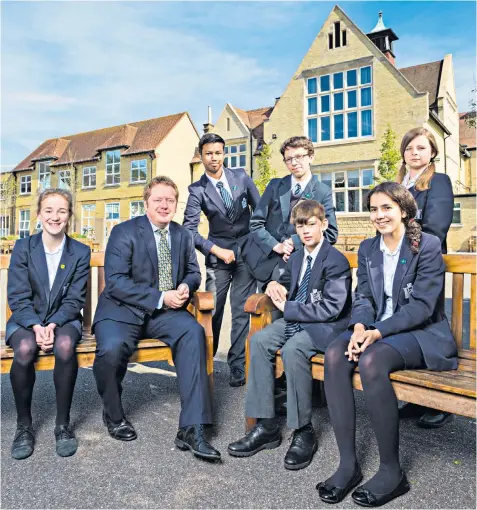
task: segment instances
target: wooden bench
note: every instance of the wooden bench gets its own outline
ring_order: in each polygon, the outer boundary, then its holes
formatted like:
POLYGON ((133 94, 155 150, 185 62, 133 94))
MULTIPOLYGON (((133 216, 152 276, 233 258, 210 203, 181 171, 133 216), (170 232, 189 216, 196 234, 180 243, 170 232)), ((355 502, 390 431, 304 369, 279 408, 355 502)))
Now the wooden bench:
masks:
MULTIPOLYGON (((94 361, 96 345, 94 337, 91 333, 91 326, 98 298, 105 285, 104 270, 104 252, 92 253, 90 275, 88 281, 86 302, 83 311, 83 337, 77 348, 78 362, 80 367, 91 367, 94 361)), ((207 369, 211 390, 213 386, 213 352, 212 313, 214 306, 213 294, 209 292, 195 292, 188 309, 204 328, 206 339, 207 369)), ((0 308, 0 329, 1 345, 0 349, 1 361, 1 373, 9 373, 13 358, 13 350, 5 345, 5 328, 6 322, 11 315, 6 298, 7 290, 8 267, 10 262, 10 255, 0 255, 0 292, 5 305, 0 308)), ((162 340, 150 339, 143 339, 138 343, 138 348, 131 358, 130 362, 166 361, 173 366, 171 349, 162 340)), ((54 357, 51 352, 44 354, 41 350, 35 365, 37 370, 50 370, 54 368, 54 357)))
MULTIPOLYGON (((452 371, 406 370, 393 372, 390 377, 398 399, 472 418, 476 418, 476 317, 477 295, 476 256, 468 254, 443 255, 447 272, 452 274, 452 307, 451 328, 458 348, 458 370, 452 371), (470 320, 470 349, 463 349, 463 307, 464 277, 467 274, 471 275, 470 320)), ((272 322, 272 312, 275 308, 270 298, 264 294, 256 294, 249 297, 245 305, 245 310, 251 314, 251 325, 246 344, 246 376, 250 360, 249 343, 252 335, 272 322)), ((318 354, 311 359, 313 379, 320 381, 324 381, 324 354, 318 354)), ((275 377, 280 377, 283 372, 283 364, 279 352, 277 352, 275 377)), ((346 252, 345 254, 353 270, 357 268, 357 253, 346 252)), ((353 377, 354 389, 363 390, 357 369, 353 377)), ((256 422, 255 418, 246 417, 246 427, 248 431, 256 422)))

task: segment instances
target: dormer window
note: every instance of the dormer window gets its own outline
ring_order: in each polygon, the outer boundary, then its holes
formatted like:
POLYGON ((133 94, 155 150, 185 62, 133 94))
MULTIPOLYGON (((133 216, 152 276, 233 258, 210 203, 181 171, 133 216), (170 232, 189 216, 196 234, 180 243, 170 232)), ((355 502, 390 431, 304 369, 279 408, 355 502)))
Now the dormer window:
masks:
POLYGON ((112 151, 106 151, 106 186, 116 185, 120 184, 120 150, 116 150, 112 151))
POLYGON ((49 162, 38 162, 38 174, 39 190, 41 191, 51 187, 51 173, 50 169, 49 162))

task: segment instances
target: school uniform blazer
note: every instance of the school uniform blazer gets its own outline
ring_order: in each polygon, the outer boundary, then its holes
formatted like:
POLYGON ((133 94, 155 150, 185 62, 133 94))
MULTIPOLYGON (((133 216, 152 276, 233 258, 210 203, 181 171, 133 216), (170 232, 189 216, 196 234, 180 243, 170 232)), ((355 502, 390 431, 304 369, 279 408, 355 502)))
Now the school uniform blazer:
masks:
MULTIPOLYGON (((147 216, 143 215, 121 223, 113 227, 107 246, 105 256, 105 272, 106 286, 99 298, 93 323, 93 329, 97 322, 107 319, 133 324, 142 325, 147 314, 151 315, 158 305, 162 293, 159 289, 157 246, 154 233, 147 216)), ((198 289, 201 281, 200 269, 197 260, 193 240, 190 232, 175 222, 170 222, 169 229, 171 242, 172 272, 173 285, 175 289, 182 283, 187 283, 190 295, 198 289)))
POLYGON ((224 173, 230 187, 234 206, 234 216, 231 221, 227 215, 224 203, 218 191, 204 173, 200 179, 189 186, 189 195, 184 215, 183 226, 192 232, 194 239, 195 247, 206 256, 206 265, 210 267, 229 266, 209 252, 213 245, 234 251, 237 259, 238 248, 242 247, 250 230, 249 225, 252 211, 256 208, 260 198, 259 192, 252 180, 243 169, 233 169, 225 168, 224 173), (203 238, 198 231, 201 211, 205 213, 209 223, 209 232, 208 239, 203 238))
POLYGON ((435 172, 429 184, 429 190, 417 191, 414 186, 409 189, 417 202, 418 208, 417 220, 421 225, 423 232, 432 234, 438 237, 441 243, 442 253, 447 253, 447 248, 446 237, 452 222, 454 202, 454 198, 452 186, 449 176, 445 174, 435 172))
POLYGON ((334 248, 325 238, 312 268, 308 289, 306 302, 302 303, 290 300, 295 297, 299 287, 299 279, 304 258, 304 247, 301 248, 290 256, 285 271, 278 281, 288 289, 288 299, 285 304, 283 318, 288 321, 297 321, 308 332, 312 339, 323 340, 325 336, 330 341, 347 329, 350 320, 351 304, 351 273, 349 263, 345 256, 334 248))
POLYGON ((46 257, 41 233, 16 241, 11 258, 9 269, 7 293, 9 307, 13 313, 6 325, 6 339, 7 343, 10 336, 21 327, 28 329, 37 324, 45 326, 50 323, 54 323, 61 327, 70 322, 82 334, 82 318, 81 311, 85 302, 87 281, 89 276, 91 251, 89 247, 66 236, 65 244, 53 285, 50 292, 48 271, 46 257))
POLYGON ((376 320, 385 309, 383 255, 380 249, 380 235, 361 243, 358 254, 358 284, 353 305, 350 326, 351 330, 356 323, 361 323, 368 329, 378 329, 383 337, 411 331, 419 343, 422 350, 427 367, 432 370, 448 370, 457 368, 457 354, 456 345, 445 313, 443 300, 438 300, 444 285, 445 269, 439 239, 431 234, 422 233, 419 250, 415 255, 410 251, 408 238, 404 237, 393 282, 393 315, 382 321, 376 320))
MULTIPOLYGON (((252 216, 250 223, 251 234, 244 250, 244 259, 257 280, 266 281, 281 257, 272 250, 275 245, 291 237, 296 249, 300 249, 302 245, 294 226, 290 222, 291 174, 283 178, 272 179, 266 188, 252 216)), ((331 189, 320 181, 314 174, 303 191, 301 198, 316 200, 324 206, 329 225, 324 237, 332 244, 336 243, 338 232, 331 189)))

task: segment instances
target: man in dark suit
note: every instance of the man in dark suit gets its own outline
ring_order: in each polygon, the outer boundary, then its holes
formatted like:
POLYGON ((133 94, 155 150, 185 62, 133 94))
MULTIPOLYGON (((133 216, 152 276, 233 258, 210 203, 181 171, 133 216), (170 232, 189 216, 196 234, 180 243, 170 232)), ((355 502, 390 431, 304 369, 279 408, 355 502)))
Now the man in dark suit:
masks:
POLYGON ((249 329, 249 316, 244 310, 245 301, 256 290, 256 282, 244 263, 242 257, 242 248, 248 236, 251 212, 257 205, 260 197, 256 186, 243 169, 231 169, 223 167, 225 142, 218 134, 206 133, 199 142, 199 152, 206 171, 198 181, 189 186, 189 196, 185 210, 183 226, 187 228, 193 233, 195 245, 206 257, 206 290, 214 293, 215 305, 213 320, 214 356, 217 351, 225 304, 228 292, 231 286, 230 298, 232 317, 231 346, 228 353, 228 362, 230 369, 230 386, 237 387, 244 384, 245 342, 249 329), (201 211, 205 214, 209 223, 209 232, 208 239, 203 238, 198 231, 201 211))
POLYGON ((220 453, 205 440, 203 425, 212 423, 212 409, 206 367, 205 333, 202 327, 186 309, 191 294, 199 288, 201 278, 192 237, 188 231, 172 220, 177 208, 178 190, 174 182, 167 177, 157 176, 144 189, 145 215, 121 223, 113 228, 106 250, 105 261, 106 286, 99 299, 93 324, 97 347, 93 369, 99 392, 104 404, 103 419, 110 435, 116 439, 126 441, 136 439, 135 429, 125 417, 121 402, 122 384, 128 361, 140 338, 159 338, 171 347, 177 374, 182 407, 175 444, 181 449, 190 449, 196 456, 216 460, 220 459, 220 453))
POLYGON ((261 282, 267 282, 272 279, 277 280, 284 269, 288 258, 294 249, 300 249, 302 244, 290 220, 290 212, 300 199, 312 199, 321 203, 324 207, 328 223, 328 227, 325 233, 325 237, 332 245, 337 241, 338 231, 331 189, 319 180, 316 175, 312 175, 310 167, 314 156, 314 149, 313 144, 307 137, 297 136, 288 139, 282 145, 280 151, 291 175, 281 178, 272 179, 265 190, 251 218, 250 229, 252 234, 244 250, 244 258, 253 275, 261 282))
POLYGON ((292 221, 304 246, 291 255, 285 270, 280 279, 269 283, 265 291, 284 316, 252 336, 250 344, 250 363, 247 382, 246 405, 246 416, 261 419, 250 433, 228 446, 229 455, 241 457, 253 455, 261 450, 278 447, 281 441, 281 433, 275 416, 274 399, 274 364, 276 352, 280 349, 287 381, 287 426, 294 430, 293 439, 284 460, 284 468, 292 470, 302 469, 309 465, 317 448, 317 442, 311 421, 312 399, 312 379, 310 358, 317 352, 324 352, 330 342, 347 328, 351 309, 351 273, 348 260, 323 237, 328 225, 323 206, 314 200, 306 200, 299 203, 292 212, 292 221))

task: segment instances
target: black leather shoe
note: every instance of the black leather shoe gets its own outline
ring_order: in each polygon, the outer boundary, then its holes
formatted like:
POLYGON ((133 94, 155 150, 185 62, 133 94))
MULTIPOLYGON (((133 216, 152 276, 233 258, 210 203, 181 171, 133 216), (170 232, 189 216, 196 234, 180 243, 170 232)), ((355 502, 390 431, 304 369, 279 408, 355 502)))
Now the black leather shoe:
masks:
POLYGON ((77 450, 78 443, 73 431, 68 425, 57 425, 54 430, 55 437, 56 441, 56 451, 59 456, 63 457, 67 457, 71 456, 75 454, 77 450))
POLYGON ((239 387, 244 385, 245 383, 245 374, 243 370, 237 367, 232 367, 230 373, 229 385, 232 387, 239 387))
POLYGON ((406 476, 403 472, 400 481, 394 490, 386 494, 375 494, 369 490, 359 486, 352 494, 352 498, 354 502, 362 506, 369 507, 376 507, 381 506, 398 497, 408 492, 411 489, 406 476))
POLYGON ((18 424, 14 438, 11 450, 11 454, 13 458, 17 460, 21 460, 29 457, 33 453, 34 449, 35 439, 33 429, 31 425, 18 424))
POLYGON ((248 457, 253 455, 264 449, 273 449, 278 447, 281 443, 281 434, 279 428, 271 430, 267 430, 264 426, 262 422, 258 422, 244 437, 237 441, 229 444, 227 452, 231 455, 238 457, 248 457))
POLYGON ((429 409, 425 414, 421 416, 417 423, 418 426, 424 428, 439 428, 453 420, 454 416, 453 414, 436 410, 429 409))
POLYGON ((103 409, 103 422, 107 428, 109 435, 115 439, 123 441, 127 441, 136 440, 137 436, 136 432, 132 424, 125 418, 122 419, 121 422, 117 423, 112 422, 103 409))
POLYGON ((221 455, 219 451, 212 447, 205 437, 204 426, 201 424, 179 428, 175 441, 175 445, 182 450, 191 450, 195 456, 209 460, 221 460, 221 455))
POLYGON ((317 449, 317 442, 312 423, 298 430, 295 430, 293 434, 293 438, 284 460, 284 468, 291 470, 297 470, 305 468, 311 463, 313 456, 317 449))
POLYGON ((321 482, 316 485, 316 489, 318 490, 319 496, 322 501, 332 504, 336 504, 342 501, 348 493, 358 485, 361 481, 363 477, 361 470, 358 468, 357 472, 348 484, 344 487, 333 486, 325 482, 321 482))
POLYGON ((425 407, 417 404, 410 403, 406 403, 399 408, 399 419, 404 419, 420 417, 429 409, 425 407))

